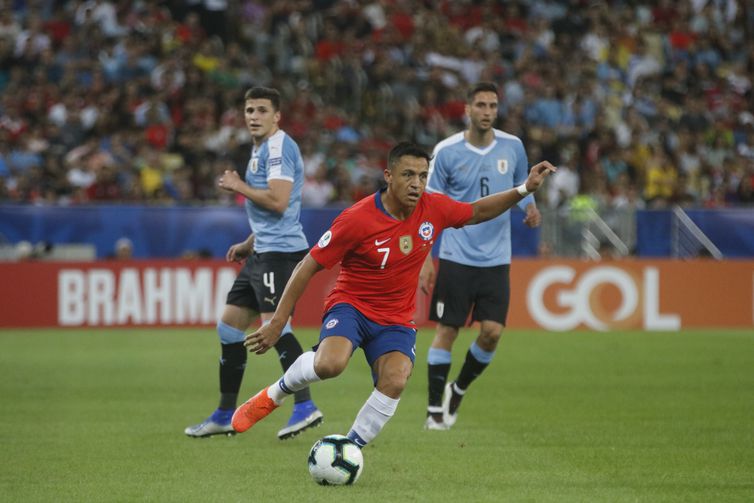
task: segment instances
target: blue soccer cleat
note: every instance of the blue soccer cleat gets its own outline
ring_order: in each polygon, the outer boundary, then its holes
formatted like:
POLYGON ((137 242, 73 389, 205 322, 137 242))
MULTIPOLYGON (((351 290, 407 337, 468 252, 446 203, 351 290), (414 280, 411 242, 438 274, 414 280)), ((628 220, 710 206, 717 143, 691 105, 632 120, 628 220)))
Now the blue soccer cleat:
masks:
POLYGON ((278 432, 278 438, 284 440, 295 436, 307 429, 319 426, 323 420, 323 415, 312 400, 308 400, 295 404, 290 418, 286 426, 278 432))
POLYGON ((210 417, 198 424, 186 427, 184 432, 188 437, 201 438, 217 435, 224 435, 231 436, 236 434, 231 424, 231 418, 234 410, 228 410, 216 409, 210 417))

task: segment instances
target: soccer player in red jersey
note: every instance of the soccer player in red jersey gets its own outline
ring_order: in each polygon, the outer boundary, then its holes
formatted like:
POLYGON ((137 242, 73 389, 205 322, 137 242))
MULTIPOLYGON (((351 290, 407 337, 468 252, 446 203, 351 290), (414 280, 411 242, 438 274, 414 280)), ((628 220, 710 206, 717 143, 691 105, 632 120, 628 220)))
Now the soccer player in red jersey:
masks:
POLYGON ((472 203, 458 202, 442 194, 424 193, 431 158, 424 149, 412 143, 401 142, 390 151, 385 172, 386 188, 343 211, 293 272, 270 323, 245 337, 245 346, 252 352, 262 354, 274 346, 295 304, 314 275, 321 270, 341 263, 341 269, 335 286, 325 301, 325 314, 317 350, 305 352, 290 366, 281 379, 262 390, 237 409, 233 416, 232 425, 237 432, 245 431, 278 407, 284 398, 315 382, 342 374, 355 350, 361 347, 372 370, 375 388, 357 416, 347 436, 361 447, 374 439, 394 413, 413 367, 415 352, 416 327, 412 319, 415 309, 415 295, 421 267, 439 232, 446 227, 460 227, 489 220, 503 213, 541 185, 545 177, 556 170, 548 161, 533 166, 525 183, 515 188, 484 197, 472 203))

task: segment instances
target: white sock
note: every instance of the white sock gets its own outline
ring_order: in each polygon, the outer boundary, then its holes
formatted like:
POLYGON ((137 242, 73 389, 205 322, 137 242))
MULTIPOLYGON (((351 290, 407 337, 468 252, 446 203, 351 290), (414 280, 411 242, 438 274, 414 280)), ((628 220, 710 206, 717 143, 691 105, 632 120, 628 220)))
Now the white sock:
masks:
POLYGON ((314 360, 315 354, 312 350, 303 353, 288 369, 280 380, 269 387, 268 392, 269 397, 279 406, 286 397, 308 386, 312 383, 317 382, 321 380, 314 371, 314 360))
POLYGON ((397 408, 400 398, 394 399, 387 396, 375 389, 359 412, 352 426, 348 436, 362 447, 375 438, 387 422, 394 414, 397 408))

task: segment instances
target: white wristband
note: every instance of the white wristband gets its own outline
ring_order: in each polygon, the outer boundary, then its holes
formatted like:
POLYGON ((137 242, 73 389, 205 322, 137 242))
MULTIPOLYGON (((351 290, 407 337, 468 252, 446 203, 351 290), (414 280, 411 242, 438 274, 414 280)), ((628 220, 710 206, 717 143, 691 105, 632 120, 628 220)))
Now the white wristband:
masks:
POLYGON ((531 193, 527 190, 525 183, 516 187, 516 191, 523 197, 525 197, 531 193))

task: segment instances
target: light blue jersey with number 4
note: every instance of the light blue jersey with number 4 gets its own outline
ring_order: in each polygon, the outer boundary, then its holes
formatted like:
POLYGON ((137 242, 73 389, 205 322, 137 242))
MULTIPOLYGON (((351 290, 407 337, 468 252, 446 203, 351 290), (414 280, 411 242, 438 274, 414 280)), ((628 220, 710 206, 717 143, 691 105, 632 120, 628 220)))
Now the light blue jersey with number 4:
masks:
MULTIPOLYGON (((471 203, 482 197, 510 189, 525 182, 528 175, 528 161, 522 141, 517 137, 495 129, 493 143, 482 150, 466 142, 462 131, 438 143, 433 151, 426 191, 442 193, 456 200, 471 203)), ((444 230, 439 254, 440 258, 470 266, 487 267, 509 264, 511 260, 510 210, 489 221, 456 229, 451 228, 444 230)), ((517 204, 523 209, 535 199, 529 194, 517 204)))
POLYGON ((248 185, 258 189, 268 189, 268 180, 277 179, 290 181, 293 185, 287 209, 282 215, 255 204, 247 199, 245 205, 250 226, 255 236, 254 249, 256 253, 273 252, 296 252, 309 248, 300 222, 301 200, 304 177, 303 160, 298 146, 295 141, 282 130, 279 130, 258 147, 254 147, 248 164, 245 178, 248 185))

